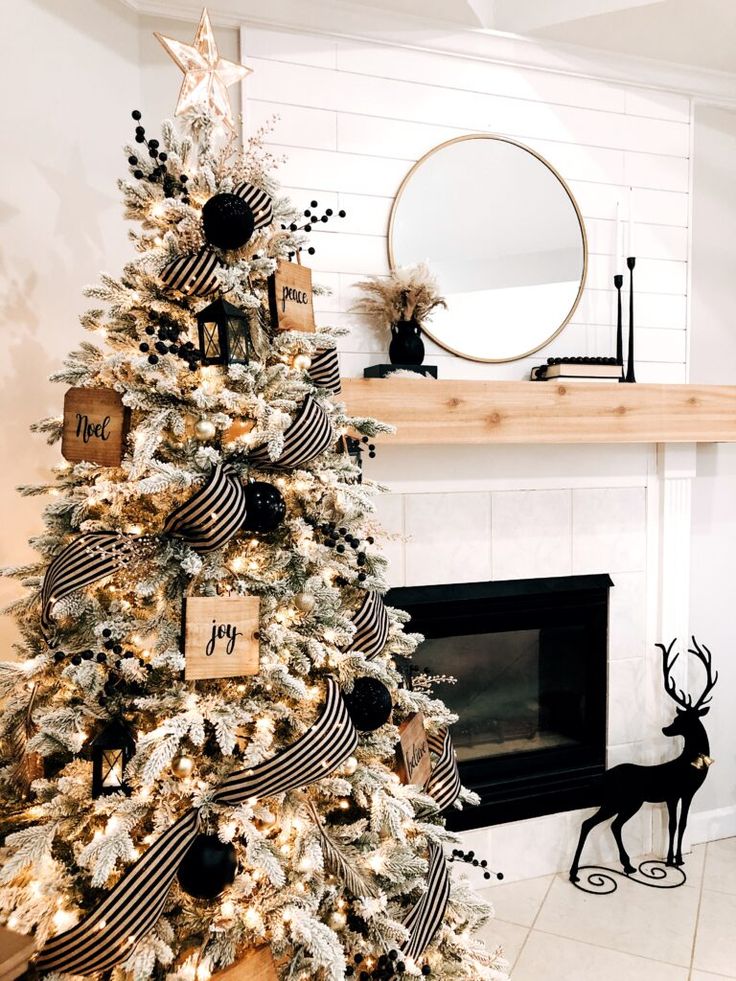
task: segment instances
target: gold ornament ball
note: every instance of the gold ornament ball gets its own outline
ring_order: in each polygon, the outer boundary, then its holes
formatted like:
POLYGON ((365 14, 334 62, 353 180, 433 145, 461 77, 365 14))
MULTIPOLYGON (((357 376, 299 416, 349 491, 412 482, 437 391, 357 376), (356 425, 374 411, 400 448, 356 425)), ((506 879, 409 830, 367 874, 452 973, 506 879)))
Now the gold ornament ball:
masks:
POLYGON ((195 435, 198 440, 203 441, 207 441, 213 439, 216 434, 216 427, 214 423, 209 420, 201 419, 197 421, 195 428, 195 435))
POLYGON ((347 920, 345 913, 338 911, 334 911, 329 918, 329 924, 332 929, 339 930, 345 927, 347 920))
POLYGON ((312 611, 316 603, 316 599, 314 595, 304 592, 303 592, 296 595, 294 600, 295 604, 299 610, 306 613, 312 611))
POLYGON ((343 772, 347 775, 353 775, 356 771, 358 766, 358 762, 355 756, 349 756, 345 761, 343 765, 343 772))
POLYGON ((303 354, 298 354, 293 358, 292 365, 297 370, 306 371, 311 367, 312 361, 310 356, 302 353, 303 354))
POLYGON ((180 779, 190 776, 194 767, 194 761, 191 757, 184 754, 181 754, 174 757, 171 762, 171 770, 174 776, 180 779))

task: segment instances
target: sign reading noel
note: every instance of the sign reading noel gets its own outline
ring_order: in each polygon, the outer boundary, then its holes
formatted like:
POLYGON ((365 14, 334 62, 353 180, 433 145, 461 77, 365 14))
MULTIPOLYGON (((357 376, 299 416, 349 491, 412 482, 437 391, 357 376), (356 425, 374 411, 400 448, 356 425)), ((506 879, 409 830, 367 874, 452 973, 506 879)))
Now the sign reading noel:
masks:
POLYGON ((110 389, 94 388, 72 388, 67 391, 64 401, 64 414, 61 452, 68 462, 89 462, 109 466, 119 466, 123 457, 129 422, 129 412, 124 406, 120 394, 110 389))
POLYGON ((269 279, 269 299, 270 311, 273 327, 279 331, 294 330, 314 333, 315 328, 311 269, 298 264, 279 260, 275 273, 269 279))
POLYGON ((259 669, 259 645, 257 635, 259 623, 259 597, 208 596, 208 597, 186 597, 184 610, 185 630, 185 680, 192 680, 231 677, 257 674, 259 669))
POLYGON ((419 713, 413 713, 400 727, 400 740, 397 750, 400 774, 403 783, 417 785, 423 787, 431 775, 431 763, 429 749, 424 726, 423 715, 419 713))

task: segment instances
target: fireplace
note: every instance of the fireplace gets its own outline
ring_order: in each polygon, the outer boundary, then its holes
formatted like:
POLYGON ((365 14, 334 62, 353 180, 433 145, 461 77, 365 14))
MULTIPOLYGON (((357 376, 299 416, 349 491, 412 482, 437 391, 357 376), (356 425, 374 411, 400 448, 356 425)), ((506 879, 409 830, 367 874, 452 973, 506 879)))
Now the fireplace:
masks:
POLYGON ((448 812, 448 825, 458 831, 589 806, 598 802, 600 781, 605 767, 609 589, 613 584, 608 575, 581 576, 399 588, 391 590, 386 600, 412 615, 407 628, 425 636, 412 661, 403 666, 409 676, 418 671, 455 676, 458 684, 442 686, 443 701, 460 717, 452 731, 463 783, 481 796, 481 807, 448 812))

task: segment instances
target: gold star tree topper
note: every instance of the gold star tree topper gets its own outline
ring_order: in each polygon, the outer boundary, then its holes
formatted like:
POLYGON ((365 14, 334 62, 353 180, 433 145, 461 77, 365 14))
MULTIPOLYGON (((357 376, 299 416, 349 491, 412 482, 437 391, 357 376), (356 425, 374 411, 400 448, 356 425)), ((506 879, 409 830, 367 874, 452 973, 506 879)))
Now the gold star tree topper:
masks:
POLYGON ((220 57, 207 9, 204 7, 193 43, 189 45, 157 33, 155 35, 172 59, 184 73, 183 79, 175 112, 177 116, 185 113, 198 106, 204 106, 218 119, 226 124, 230 129, 234 129, 233 116, 227 89, 250 73, 253 70, 220 57))

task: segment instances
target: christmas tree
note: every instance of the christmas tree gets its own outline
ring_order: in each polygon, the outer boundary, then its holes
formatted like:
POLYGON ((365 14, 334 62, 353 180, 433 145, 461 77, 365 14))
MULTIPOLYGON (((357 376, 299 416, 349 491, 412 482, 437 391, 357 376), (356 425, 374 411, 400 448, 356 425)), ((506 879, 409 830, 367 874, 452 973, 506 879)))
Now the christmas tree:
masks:
POLYGON ((491 914, 462 879, 451 881, 444 849, 453 842, 441 812, 474 798, 461 788, 448 727, 456 720, 432 690, 438 679, 400 670, 421 639, 405 630, 406 615, 384 605, 385 579, 372 503, 376 488, 361 476, 362 443, 386 428, 373 420, 351 418, 340 403, 335 332, 314 324, 310 272, 297 261, 310 247, 310 226, 335 216, 296 208, 279 195, 262 133, 239 146, 232 131, 226 87, 246 71, 219 58, 205 14, 193 47, 162 39, 186 74, 180 102, 186 122, 163 124, 160 140, 150 138, 135 111, 135 141, 126 150, 130 175, 119 184, 136 254, 117 279, 106 275, 88 293, 95 305, 82 320, 94 338, 72 353, 54 380, 67 384, 63 415, 37 424, 66 456, 47 485, 22 488, 24 494, 50 495, 33 565, 7 570, 28 588, 14 609, 21 637, 14 660, 0 665, 0 736, 6 750, 0 775, 4 832, 0 911, 9 929, 34 936, 37 974, 204 980, 217 972, 241 978, 340 979, 431 975, 443 979, 502 978, 502 963, 471 935, 491 914))

